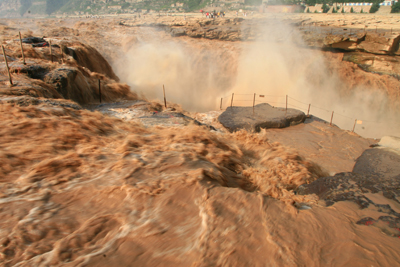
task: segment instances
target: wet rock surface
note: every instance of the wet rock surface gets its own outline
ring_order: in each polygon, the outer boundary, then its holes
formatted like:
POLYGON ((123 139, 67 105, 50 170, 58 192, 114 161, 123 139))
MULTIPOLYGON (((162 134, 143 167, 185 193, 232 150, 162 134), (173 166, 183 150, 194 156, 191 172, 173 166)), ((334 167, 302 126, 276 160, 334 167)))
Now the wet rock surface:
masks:
POLYGON ((179 125, 186 126, 192 123, 199 126, 204 126, 210 129, 215 131, 216 129, 212 126, 204 124, 190 117, 178 112, 170 112, 167 111, 163 112, 153 112, 153 114, 149 116, 145 116, 139 117, 139 121, 140 121, 146 126, 153 126, 157 125, 170 126, 177 126, 179 125))
POLYGON ((253 107, 228 107, 218 118, 220 123, 231 132, 237 131, 243 129, 250 131, 258 132, 262 129, 275 128, 284 128, 304 122, 306 116, 304 112, 294 109, 277 108, 265 103, 255 105, 253 114, 253 107))
POLYGON ((374 218, 370 217, 363 218, 357 222, 358 224, 373 225, 382 222, 394 231, 386 230, 385 232, 390 235, 399 236, 400 220, 400 156, 399 152, 388 148, 377 147, 366 150, 357 160, 352 172, 340 173, 330 177, 321 178, 307 185, 302 185, 297 189, 297 193, 301 195, 315 194, 329 206, 341 201, 351 201, 356 203, 362 209, 371 208, 377 210, 381 215, 374 218))
POLYGON ((77 95, 78 92, 81 92, 81 90, 72 90, 72 88, 75 83, 75 79, 78 73, 78 70, 74 68, 61 68, 53 71, 45 75, 45 82, 50 84, 54 84, 56 90, 66 99, 71 99, 79 103, 82 101, 82 97, 77 95))
POLYGON ((40 65, 30 65, 28 66, 24 66, 21 68, 16 69, 15 72, 19 73, 23 73, 27 74, 27 76, 33 79, 38 79, 43 80, 45 76, 49 71, 50 70, 50 66, 40 65))
POLYGON ((192 125, 203 126, 210 130, 216 131, 216 128, 208 123, 199 121, 189 116, 177 111, 173 108, 164 109, 159 103, 152 103, 141 100, 136 100, 132 101, 123 101, 112 103, 106 103, 98 105, 85 105, 85 108, 94 111, 100 111, 101 113, 127 121, 139 122, 141 124, 146 127, 152 127, 156 126, 165 127, 179 127, 192 125))

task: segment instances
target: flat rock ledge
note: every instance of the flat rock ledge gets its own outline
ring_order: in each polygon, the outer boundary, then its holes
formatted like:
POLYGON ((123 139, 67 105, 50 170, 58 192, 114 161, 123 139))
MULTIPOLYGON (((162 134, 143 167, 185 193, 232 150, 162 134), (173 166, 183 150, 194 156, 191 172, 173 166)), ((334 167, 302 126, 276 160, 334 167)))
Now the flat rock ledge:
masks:
POLYGON ((305 120, 306 116, 304 112, 294 109, 277 108, 265 103, 255 105, 253 114, 253 107, 228 107, 218 118, 220 123, 231 132, 234 132, 243 129, 249 131, 258 132, 262 129, 275 128, 282 128, 303 123, 305 120))

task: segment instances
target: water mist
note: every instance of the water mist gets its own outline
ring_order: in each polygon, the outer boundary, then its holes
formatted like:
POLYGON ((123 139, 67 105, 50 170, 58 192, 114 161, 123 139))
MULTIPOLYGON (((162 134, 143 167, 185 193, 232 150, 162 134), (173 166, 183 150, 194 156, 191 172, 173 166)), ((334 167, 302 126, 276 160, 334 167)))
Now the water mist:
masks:
POLYGON ((398 134, 400 127, 396 120, 399 116, 399 111, 391 109, 385 92, 372 88, 356 87, 344 93, 342 89, 347 87, 335 72, 327 67, 326 60, 321 51, 308 48, 302 41, 300 32, 291 25, 275 20, 271 20, 257 26, 258 36, 256 41, 227 44, 224 48, 224 42, 209 40, 196 40, 196 45, 184 38, 165 39, 161 40, 155 35, 145 41, 139 41, 127 49, 126 53, 116 69, 121 79, 129 84, 133 90, 141 92, 149 99, 162 99, 162 85, 166 84, 167 100, 181 105, 185 110, 202 112, 219 109, 220 99, 223 98, 223 109, 230 105, 230 95, 235 92, 234 106, 251 106, 254 93, 256 94, 256 103, 267 102, 274 106, 284 106, 286 95, 289 95, 289 107, 307 112, 309 103, 311 106, 311 114, 329 122, 334 111, 333 123, 346 130, 352 129, 357 118, 356 132, 366 137, 379 137, 398 134), (239 47, 240 53, 229 53, 231 47, 239 47), (264 99, 258 96, 265 95, 264 99))

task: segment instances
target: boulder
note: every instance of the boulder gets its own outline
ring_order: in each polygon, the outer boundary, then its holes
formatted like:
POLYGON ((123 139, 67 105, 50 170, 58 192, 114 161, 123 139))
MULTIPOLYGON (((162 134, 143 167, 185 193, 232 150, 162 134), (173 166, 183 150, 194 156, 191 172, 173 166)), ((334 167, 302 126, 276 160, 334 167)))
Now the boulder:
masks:
POLYGON ((295 109, 277 108, 265 103, 255 105, 253 113, 253 107, 228 107, 218 118, 220 123, 231 132, 234 132, 241 129, 246 129, 244 130, 259 132, 261 128, 267 129, 268 128, 282 128, 298 124, 304 122, 306 117, 305 113, 295 109))
MULTIPOLYGON (((385 180, 389 179, 396 177, 400 178, 400 155, 393 151, 379 147, 377 148, 369 149, 364 151, 362 155, 358 158, 355 165, 353 169, 353 173, 365 175, 371 175, 375 177, 378 177, 380 181, 376 181, 381 183, 385 180)), ((375 185, 379 187, 381 185, 377 184, 375 185)))

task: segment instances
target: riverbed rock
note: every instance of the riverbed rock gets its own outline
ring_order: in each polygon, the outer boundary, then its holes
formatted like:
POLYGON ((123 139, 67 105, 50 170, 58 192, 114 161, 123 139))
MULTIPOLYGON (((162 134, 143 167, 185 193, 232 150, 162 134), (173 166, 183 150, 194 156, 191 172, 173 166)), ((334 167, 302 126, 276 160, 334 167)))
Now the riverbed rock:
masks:
MULTIPOLYGON (((383 215, 376 218, 366 217, 356 222, 359 224, 371 225, 376 224, 380 221, 388 224, 390 228, 398 229, 400 226, 400 211, 399 207, 400 201, 400 151, 389 147, 380 146, 365 150, 363 154, 358 158, 352 172, 339 173, 333 176, 320 178, 309 184, 301 185, 297 190, 298 195, 316 194, 320 199, 325 201, 326 205, 330 206, 339 201, 351 201, 357 203, 362 210, 371 206, 383 215)), ((400 144, 397 140, 396 144, 400 144)))

